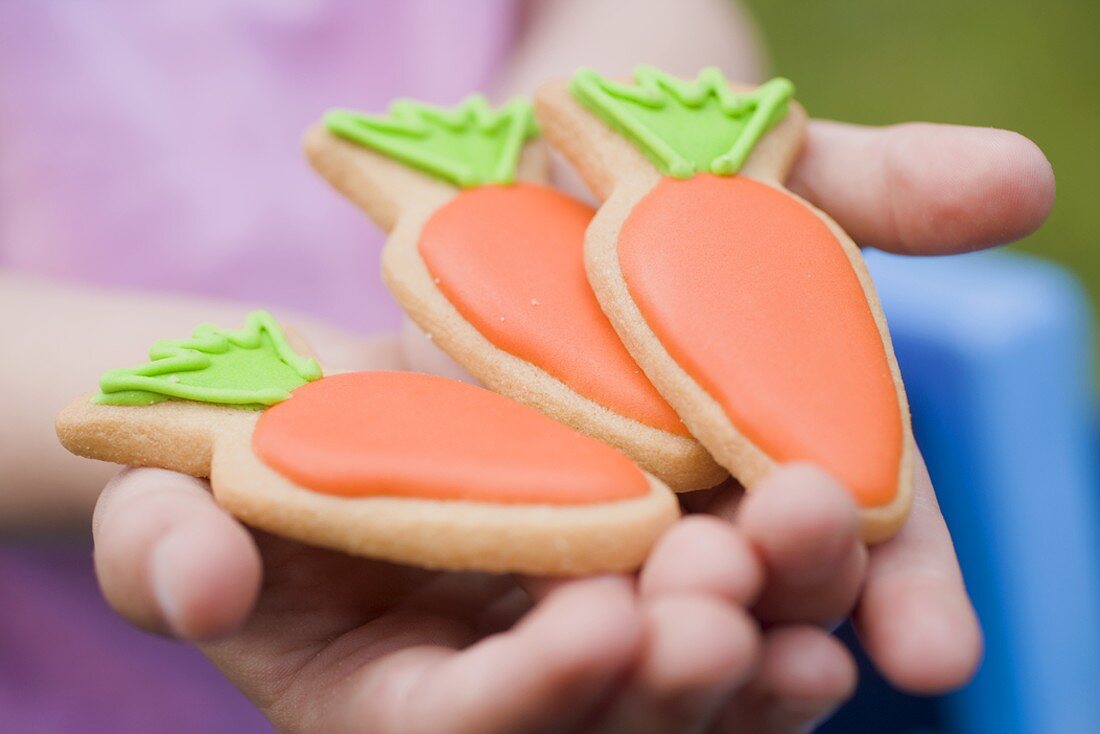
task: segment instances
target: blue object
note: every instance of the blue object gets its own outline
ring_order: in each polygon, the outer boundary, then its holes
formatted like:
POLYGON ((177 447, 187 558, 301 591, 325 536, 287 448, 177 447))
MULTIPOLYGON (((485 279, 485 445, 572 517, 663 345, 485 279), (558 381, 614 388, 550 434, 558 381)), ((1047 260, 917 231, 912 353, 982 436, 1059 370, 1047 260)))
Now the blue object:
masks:
POLYGON ((1095 430, 1092 393, 1090 312, 1079 285, 1064 269, 1039 259, 1016 254, 986 253, 923 259, 891 256, 875 252, 868 259, 890 326, 913 412, 915 434, 926 459, 986 636, 986 657, 974 682, 961 692, 930 702, 906 697, 914 713, 906 720, 883 723, 883 696, 899 697, 879 680, 869 682, 823 731, 909 732, 927 726, 967 734, 1100 732, 1100 517, 1096 504, 1095 430))

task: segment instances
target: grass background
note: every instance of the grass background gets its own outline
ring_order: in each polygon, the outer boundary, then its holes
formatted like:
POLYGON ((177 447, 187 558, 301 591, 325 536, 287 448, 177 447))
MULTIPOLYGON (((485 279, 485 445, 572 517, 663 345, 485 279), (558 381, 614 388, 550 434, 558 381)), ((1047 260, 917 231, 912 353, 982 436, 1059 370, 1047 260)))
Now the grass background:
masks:
POLYGON ((757 19, 771 53, 773 71, 794 80, 799 99, 814 116, 871 124, 886 124, 915 119, 1014 129, 1036 141, 1052 162, 1058 183, 1057 201, 1051 217, 1041 230, 1012 247, 1039 254, 1072 267, 1089 291, 1095 312, 1100 300, 1100 0, 744 0, 757 19))

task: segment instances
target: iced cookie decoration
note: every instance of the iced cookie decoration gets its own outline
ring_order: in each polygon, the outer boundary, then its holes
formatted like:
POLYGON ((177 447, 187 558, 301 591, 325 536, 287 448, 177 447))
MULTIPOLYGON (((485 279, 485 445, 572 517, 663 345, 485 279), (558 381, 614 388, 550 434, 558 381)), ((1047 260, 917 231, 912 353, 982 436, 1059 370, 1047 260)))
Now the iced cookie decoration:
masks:
POLYGON ((695 80, 682 80, 645 66, 637 70, 633 83, 610 80, 591 70, 580 70, 570 82, 546 85, 535 103, 543 133, 571 160, 603 203, 588 229, 585 247, 586 272, 601 306, 636 362, 714 457, 749 488, 779 462, 810 461, 828 470, 853 493, 862 510, 865 538, 872 543, 890 537, 904 522, 910 503, 914 451, 907 402, 882 311, 859 249, 834 221, 782 186, 801 144, 806 114, 792 100, 792 84, 777 78, 755 88, 733 89, 716 69, 704 69, 695 80))
POLYGON ((238 331, 223 330, 209 324, 198 327, 189 340, 159 340, 149 351, 149 362, 135 367, 112 370, 101 376, 99 393, 93 397, 93 402, 103 405, 144 405, 174 399, 247 407, 264 407, 289 399, 291 391, 323 375, 316 360, 296 354, 268 312, 258 311, 249 315, 245 328, 238 331))
POLYGON ((295 540, 357 555, 432 568, 566 575, 635 569, 661 532, 679 516, 674 494, 617 450, 489 390, 440 377, 407 372, 359 372, 323 376, 319 364, 265 312, 255 312, 241 331, 200 326, 191 339, 157 342, 146 365, 104 374, 99 392, 76 399, 57 418, 60 441, 74 454, 123 464, 160 467, 210 479, 215 500, 247 524, 295 540))
POLYGON ((726 476, 632 359, 599 306, 584 274, 583 237, 594 211, 544 184, 545 150, 537 140, 531 105, 518 98, 495 110, 477 95, 452 108, 439 108, 405 100, 393 104, 388 115, 376 116, 336 110, 307 134, 306 149, 314 167, 390 234, 382 254, 383 278, 403 308, 429 338, 484 385, 621 450, 678 492, 714 486, 726 476))

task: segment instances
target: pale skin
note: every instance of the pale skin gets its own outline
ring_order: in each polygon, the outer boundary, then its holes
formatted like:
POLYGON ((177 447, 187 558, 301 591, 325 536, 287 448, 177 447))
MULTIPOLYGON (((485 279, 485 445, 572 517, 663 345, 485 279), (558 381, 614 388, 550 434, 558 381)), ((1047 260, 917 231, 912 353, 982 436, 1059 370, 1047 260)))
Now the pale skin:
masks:
MULTIPOLYGON (((684 498, 692 513, 667 532, 638 576, 559 581, 436 574, 322 552, 249 531, 215 505, 204 482, 157 470, 129 470, 113 479, 99 497, 94 523, 97 571, 106 597, 124 617, 145 628, 191 640, 284 731, 397 731, 798 731, 833 709, 854 690, 856 671, 850 656, 826 631, 850 613, 874 664, 897 686, 920 694, 949 690, 968 681, 980 659, 981 637, 927 473, 920 465, 912 514, 898 537, 869 551, 857 539, 856 509, 847 493, 825 474, 808 466, 782 467, 746 497, 731 485, 684 498)), ((859 243, 908 254, 937 254, 977 249, 1019 239, 1040 225, 1053 204, 1054 178, 1042 153, 1027 139, 1006 131, 920 124, 875 129, 816 120, 788 186, 831 214, 859 243)), ((81 515, 94 499, 95 472, 54 445, 47 429, 59 405, 88 388, 88 374, 137 360, 153 338, 186 333, 197 322, 240 323, 245 307, 178 300, 134 300, 116 294, 74 291, 8 277, 0 281, 0 311, 36 314, 6 336, 15 353, 42 353, 41 333, 51 333, 81 360, 26 374, 10 362, 0 363, 5 404, 18 406, 21 420, 4 422, 0 444, 7 486, 0 494, 0 516, 8 527, 81 515)), ((416 340, 369 342, 308 322, 301 327, 333 367, 442 369, 438 357, 416 340)), ((510 83, 525 84, 539 66, 521 55, 510 83)), ((566 12, 555 10, 545 21, 550 46, 566 12)))

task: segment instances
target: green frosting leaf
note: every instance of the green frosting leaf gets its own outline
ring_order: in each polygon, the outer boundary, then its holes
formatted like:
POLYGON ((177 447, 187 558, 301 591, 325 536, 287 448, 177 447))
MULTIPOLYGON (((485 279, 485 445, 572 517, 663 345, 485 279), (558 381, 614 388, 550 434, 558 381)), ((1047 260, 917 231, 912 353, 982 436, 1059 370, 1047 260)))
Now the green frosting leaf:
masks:
POLYGON ((393 103, 387 115, 369 115, 341 109, 329 111, 323 121, 330 132, 360 145, 367 147, 464 188, 487 184, 513 183, 523 143, 538 133, 531 106, 527 100, 515 98, 494 111, 482 95, 471 95, 454 107, 437 107, 410 100, 400 100, 393 103))
POLYGON ((111 405, 147 405, 170 399, 178 399, 259 409, 288 399, 292 390, 323 375, 317 361, 297 355, 288 344, 283 333, 271 315, 265 311, 254 311, 249 316, 242 330, 224 330, 210 324, 198 326, 190 339, 157 341, 149 351, 150 362, 136 367, 107 371, 100 379, 100 392, 92 400, 97 403, 111 405))
POLYGON ((794 90, 790 80, 776 78, 745 94, 733 93, 718 68, 704 68, 695 81, 682 80, 652 67, 644 66, 635 69, 635 85, 613 82, 590 69, 580 69, 571 80, 570 90, 580 102, 642 150, 665 175, 686 179, 699 172, 735 175, 764 134, 784 117, 794 90))

